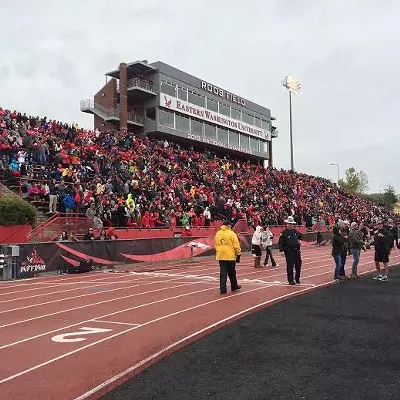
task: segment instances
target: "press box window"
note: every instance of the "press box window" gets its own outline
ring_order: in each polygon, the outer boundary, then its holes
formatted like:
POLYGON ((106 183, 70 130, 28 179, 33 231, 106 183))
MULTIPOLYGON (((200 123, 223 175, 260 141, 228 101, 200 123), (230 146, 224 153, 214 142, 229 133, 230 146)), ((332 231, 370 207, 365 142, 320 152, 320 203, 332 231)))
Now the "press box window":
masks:
POLYGON ((178 130, 184 132, 189 132, 190 130, 190 123, 189 118, 176 114, 178 115, 175 116, 176 120, 176 130, 178 130))
POLYGON ((243 113, 242 116, 242 121, 245 123, 252 125, 254 125, 254 116, 246 113, 243 113))
POLYGON ((249 149, 249 137, 241 134, 240 137, 240 146, 244 148, 249 149))
POLYGON ((269 131, 270 131, 270 125, 269 121, 267 121, 263 119, 261 121, 261 128, 266 130, 269 131))
POLYGON ((241 121, 241 111, 237 109, 233 108, 231 108, 231 117, 236 120, 241 121))
POLYGON ((196 134, 202 136, 203 136, 203 123, 197 120, 193 119, 191 119, 191 132, 192 134, 196 134))
POLYGON ((218 127, 217 134, 217 140, 227 143, 228 143, 228 130, 223 128, 218 127))
POLYGON ((230 117, 230 107, 229 107, 222 103, 219 103, 219 113, 224 115, 230 117))
POLYGON ((210 138, 215 139, 216 137, 216 127, 217 126, 206 123, 204 125, 204 129, 205 129, 204 133, 207 138, 210 138))
POLYGON ((176 97, 176 87, 173 85, 164 81, 162 81, 161 84, 161 92, 171 96, 176 97))
POLYGON ((191 103, 201 107, 205 107, 205 97, 199 95, 190 91, 188 91, 188 101, 191 103))
POLYGON ((178 97, 179 99, 187 102, 188 100, 188 94, 187 90, 180 87, 178 87, 178 97))
POLYGON ((229 143, 232 145, 239 146, 239 136, 236 132, 232 131, 229 131, 229 143))
POLYGON ((250 137, 250 148, 255 151, 259 152, 260 150, 260 140, 252 137, 250 137))
POLYGON ((161 110, 159 110, 159 123, 162 127, 163 126, 171 128, 174 128, 174 113, 161 110))
POLYGON ((207 98, 207 109, 218 113, 218 102, 209 98, 207 98))
POLYGON ((269 145, 268 143, 270 142, 262 142, 261 144, 261 148, 262 152, 266 154, 268 158, 269 156, 269 145))

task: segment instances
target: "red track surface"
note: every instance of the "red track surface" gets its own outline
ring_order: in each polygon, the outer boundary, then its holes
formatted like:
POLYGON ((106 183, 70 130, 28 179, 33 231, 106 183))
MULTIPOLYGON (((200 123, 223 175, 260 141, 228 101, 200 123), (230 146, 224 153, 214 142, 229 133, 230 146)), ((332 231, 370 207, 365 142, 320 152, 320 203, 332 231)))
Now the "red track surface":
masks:
MULTIPOLYGON (((302 284, 294 287, 287 285, 284 259, 276 254, 280 267, 274 268, 254 269, 252 256, 243 256, 238 268, 238 277, 243 289, 236 293, 220 296, 218 282, 219 270, 215 261, 209 260, 191 264, 186 268, 164 272, 138 273, 95 273, 80 275, 48 277, 0 284, 0 399, 80 399, 95 398, 174 350, 240 317, 278 301, 301 294, 322 286, 332 283, 333 261, 328 248, 309 248, 303 251, 302 284)), ((374 270, 372 250, 362 254, 359 269, 360 274, 374 270)), ((351 256, 346 263, 348 272, 352 261, 351 256)), ((392 256, 392 264, 398 262, 398 257, 392 256)))

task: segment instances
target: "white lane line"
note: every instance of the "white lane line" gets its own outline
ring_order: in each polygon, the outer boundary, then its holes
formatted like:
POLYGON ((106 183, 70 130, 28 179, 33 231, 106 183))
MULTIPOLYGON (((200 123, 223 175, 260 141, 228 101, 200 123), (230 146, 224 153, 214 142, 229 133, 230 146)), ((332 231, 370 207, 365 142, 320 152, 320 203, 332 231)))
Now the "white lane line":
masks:
MULTIPOLYGON (((135 272, 131 272, 130 275, 137 275, 137 282, 145 282, 145 277, 160 278, 176 278, 170 280, 172 281, 180 278, 187 279, 191 279, 207 281, 218 281, 217 277, 198 275, 174 274, 167 273, 147 272, 139 273, 135 272)), ((113 289, 104 290, 100 292, 88 293, 56 300, 52 300, 38 304, 33 304, 8 310, 0 311, 0 314, 42 306, 42 305, 55 303, 73 299, 101 294, 124 289, 124 288, 117 288, 113 289)), ((285 275, 284 271, 277 274, 267 276, 266 279, 278 276, 285 275)), ((97 287, 114 283, 107 281, 91 287, 97 287)), ((131 281, 126 279, 120 282, 118 281, 114 282, 117 284, 124 284, 131 281)), ((303 271, 316 268, 322 268, 328 264, 307 269, 303 269, 303 271)), ((64 292, 82 289, 88 289, 86 288, 72 288, 64 292)), ((158 283, 158 281, 153 281, 149 283, 143 283, 143 285, 150 285, 154 283, 158 283)), ((141 286, 141 285, 126 286, 126 289, 141 286)), ((0 301, 0 303, 13 301, 21 299, 11 299, 13 300, 0 301)), ((41 296, 41 294, 32 296, 32 297, 41 296)), ((55 293, 63 293, 62 292, 52 292, 55 293)), ((246 281, 250 281, 248 278, 246 281)), ((86 285, 87 281, 84 282, 86 285)), ((260 272, 258 271, 254 273, 260 272)))
MULTIPOLYGON (((275 298, 259 304, 223 319, 168 346, 125 371, 117 375, 76 399, 77 400, 84 399, 100 390, 114 381, 145 364, 160 355, 195 336, 204 332, 221 324, 245 313, 263 307, 263 306, 282 299, 321 287, 327 286, 335 281, 330 281, 325 283, 319 284, 314 287, 310 287, 275 298)), ((185 312, 213 303, 226 300, 233 296, 227 296, 229 297, 224 297, 179 311, 147 322, 98 341, 87 345, 73 351, 65 354, 20 372, 20 373, 13 375, 0 381, 0 384, 8 381, 54 362, 71 355, 123 334, 141 327, 170 317, 185 312)), ((266 286, 246 291, 240 292, 234 295, 235 297, 248 293, 269 287, 270 286, 266 286)), ((129 309, 118 311, 107 315, 114 315, 144 306, 144 305, 137 307, 133 307, 129 309)), ((359 274, 366 274, 374 270, 369 270, 359 274)), ((208 290, 212 289, 204 289, 208 290)))
MULTIPOLYGON (((83 324, 91 321, 93 319, 89 319, 83 321, 60 328, 46 332, 24 339, 15 342, 0 346, 0 350, 6 348, 26 342, 56 332, 83 324)), ((114 312, 110 314, 106 314, 102 316, 96 318, 105 318, 109 316, 115 315, 122 312, 130 311, 135 308, 139 308, 144 305, 140 305, 135 307, 131 307, 127 309, 114 312)), ((172 297, 163 299, 153 302, 149 303, 145 303, 144 306, 152 305, 158 303, 176 298, 177 296, 172 297)), ((176 287, 175 285, 174 287, 154 290, 145 292, 144 293, 136 294, 136 296, 143 294, 154 293, 159 291, 171 289, 176 287)), ((201 282, 196 281, 189 283, 185 283, 179 286, 183 287, 201 283, 201 282)), ((284 273, 279 273, 275 276, 284 275, 284 273)), ((216 288, 211 288, 205 290, 213 290, 216 288)), ((314 275, 319 277, 321 273, 314 275)), ((187 295, 198 293, 194 292, 187 295)), ((171 281, 164 281, 166 282, 172 282, 171 281)), ((157 283, 163 283, 161 281, 157 283)), ((263 283, 268 285, 268 283, 263 283)), ((288 286, 287 284, 283 286, 288 286)), ((20 322, 25 322, 24 320, 20 322)), ((270 285, 273 286, 274 284, 270 285)))
MULTIPOLYGON (((130 271, 129 274, 138 276, 161 277, 172 277, 179 276, 183 278, 191 279, 195 279, 213 281, 217 281, 219 280, 218 276, 219 272, 214 272, 214 276, 201 275, 197 274, 191 274, 188 270, 187 273, 163 272, 162 271, 158 272, 157 271, 145 272, 130 271)), ((274 271, 276 270, 264 269, 258 269, 256 272, 247 259, 245 264, 241 264, 237 267, 238 271, 238 276, 244 273, 243 266, 250 271, 254 271, 245 275, 251 275, 259 273, 263 271, 266 272, 274 271)), ((201 272, 211 270, 216 271, 218 266, 214 266, 209 268, 203 269, 197 269, 196 267, 196 272, 201 272)), ((310 269, 326 267, 332 264, 324 264, 319 266, 308 268, 310 269)), ((303 266, 308 265, 315 264, 315 261, 303 263, 303 266)), ((268 276, 268 277, 278 276, 282 274, 286 274, 286 272, 281 272, 276 275, 268 276)), ((303 269, 305 271, 309 269, 303 269)))
MULTIPOLYGON (((57 294, 65 293, 80 290, 85 290, 98 287, 103 287, 109 285, 123 284, 127 284, 133 282, 140 282, 148 285, 146 278, 134 278, 136 279, 122 281, 118 282, 107 282, 99 283, 92 285, 84 287, 80 287, 64 290, 59 291, 49 292, 22 297, 5 300, 1 300, 0 303, 1 304, 29 299, 57 294)), ((154 282, 156 281, 151 281, 154 282)), ((45 303, 40 303, 43 304, 45 303)))
POLYGON ((102 304, 109 303, 145 294, 154 293, 159 291, 172 289, 181 287, 182 286, 187 286, 192 285, 199 284, 199 282, 189 282, 191 283, 186 283, 179 285, 171 287, 163 288, 155 290, 132 294, 111 299, 94 303, 87 304, 80 306, 58 311, 56 312, 44 314, 39 316, 33 317, 27 319, 16 321, 12 323, 5 324, 0 326, 0 329, 7 327, 13 326, 35 320, 42 319, 47 317, 61 314, 77 310, 86 308, 91 307, 102 304))
MULTIPOLYGON (((82 276, 73 275, 65 276, 66 275, 61 276, 57 275, 50 277, 39 277, 34 279, 41 280, 38 282, 34 282, 24 283, 31 280, 29 278, 18 281, 11 281, 8 283, 5 282, 3 283, 0 282, 0 288, 15 288, 27 286, 32 287, 32 285, 55 284, 60 284, 60 282, 70 282, 71 284, 78 283, 82 281, 87 279, 91 279, 95 278, 95 275, 99 276, 100 275, 92 273, 82 276), (14 283, 19 282, 21 283, 14 283)), ((107 278, 94 279, 98 280, 109 279, 107 278)))
POLYGON ((108 321, 104 320, 92 319, 94 320, 90 320, 90 322, 103 323, 107 323, 121 325, 135 326, 136 327, 140 326, 141 324, 128 323, 124 322, 108 321))
MULTIPOLYGON (((65 284, 53 284, 46 286, 41 286, 23 290, 17 291, 6 292, 4 293, 0 292, 0 296, 3 296, 17 294, 31 291, 38 290, 48 289, 54 287, 60 287, 58 286, 63 285, 65 284)), ((86 284, 86 280, 82 279, 82 281, 76 281, 66 284, 65 285, 86 284)), ((107 282, 109 279, 109 277, 105 278, 103 278, 95 280, 97 282, 107 282)), ((125 275, 121 277, 121 281, 126 279, 130 277, 125 275)), ((22 285, 25 286, 27 285, 22 285)))
MULTIPOLYGON (((101 343, 114 338, 122 335, 126 333, 140 328, 169 318, 180 314, 186 312, 211 304, 222 301, 225 301, 233 297, 237 297, 245 294, 264 289, 269 286, 258 288, 240 292, 230 296, 218 298, 218 299, 203 303, 160 317, 146 322, 110 336, 99 340, 64 354, 41 363, 10 376, 1 380, 0 379, 0 384, 2 384, 9 381, 26 374, 57 361, 69 356, 77 353, 101 343)), ((137 308, 144 307, 140 306, 138 307, 132 307, 132 309, 137 308)), ((201 291, 211 290, 209 289, 205 289, 201 291)), ((130 310, 128 308, 125 312, 130 310)))
MULTIPOLYGON (((269 300, 248 308, 218 321, 179 340, 167 346, 131 367, 130 367, 118 374, 78 397, 73 400, 84 400, 118 380, 156 359, 166 353, 169 352, 180 345, 205 333, 212 330, 215 330, 222 325, 252 311, 259 309, 267 305, 293 296, 294 293, 292 292, 269 300)), ((313 288, 305 288, 296 292, 296 296, 298 293, 302 293, 331 284, 334 281, 331 281, 323 284, 320 284, 313 288)), ((143 326, 149 323, 143 324, 141 325, 143 326)), ((152 324, 152 321, 148 322, 152 324)))
POLYGON ((87 293, 75 296, 67 297, 61 299, 46 301, 48 302, 42 302, 35 304, 27 305, 11 309, 0 311, 0 314, 4 314, 21 310, 25 310, 31 308, 38 307, 42 307, 45 305, 52 304, 60 302, 68 301, 80 298, 92 296, 101 295, 108 293, 115 292, 123 290, 127 290, 139 287, 143 287, 143 286, 159 284, 171 282, 178 280, 180 277, 175 278, 177 279, 171 279, 167 281, 157 281, 149 282, 145 283, 141 282, 138 284, 127 286, 126 287, 109 289, 99 291, 95 291, 92 293, 87 293))
MULTIPOLYGON (((96 317, 96 319, 106 318, 110 316, 116 315, 122 312, 130 311, 135 308, 141 308, 147 306, 149 306, 178 298, 184 297, 203 292, 210 290, 215 290, 214 286, 213 288, 204 289, 200 290, 169 297, 154 301, 138 305, 134 307, 130 307, 126 309, 116 311, 116 312, 109 313, 96 317)), ((14 342, 1 346, 0 345, 0 350, 20 344, 54 333, 60 331, 81 325, 82 324, 87 323, 93 320, 92 318, 73 324, 59 328, 49 331, 14 342)), ((186 287, 198 284, 198 282, 194 282, 192 283, 187 283, 177 286, 173 287, 173 288, 180 287, 186 287)), ((150 293, 154 293, 154 291, 145 292, 135 295, 137 296, 150 293)), ((157 291, 167 290, 172 288, 163 288, 164 289, 158 289, 157 291)))

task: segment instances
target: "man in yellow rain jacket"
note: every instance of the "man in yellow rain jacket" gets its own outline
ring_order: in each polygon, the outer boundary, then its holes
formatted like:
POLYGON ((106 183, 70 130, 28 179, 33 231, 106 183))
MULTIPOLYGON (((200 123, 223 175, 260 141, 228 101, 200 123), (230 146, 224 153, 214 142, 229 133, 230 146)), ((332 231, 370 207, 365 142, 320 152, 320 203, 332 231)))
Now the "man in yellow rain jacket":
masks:
POLYGON ((225 221, 215 236, 216 261, 219 261, 220 269, 220 290, 221 294, 227 294, 227 289, 226 284, 228 275, 231 285, 231 290, 233 292, 241 288, 237 281, 236 272, 236 263, 240 263, 241 251, 240 242, 235 232, 231 230, 231 221, 225 221))

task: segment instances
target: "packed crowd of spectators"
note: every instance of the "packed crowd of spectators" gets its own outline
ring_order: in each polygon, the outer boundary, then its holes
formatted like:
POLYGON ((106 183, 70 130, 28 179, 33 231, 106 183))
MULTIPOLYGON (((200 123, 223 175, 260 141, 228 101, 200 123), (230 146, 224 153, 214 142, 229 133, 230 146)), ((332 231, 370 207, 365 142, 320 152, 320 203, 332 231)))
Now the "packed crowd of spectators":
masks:
POLYGON ((125 226, 132 227, 189 226, 208 226, 213 219, 229 218, 233 220, 246 217, 251 225, 281 225, 288 215, 293 215, 297 223, 312 227, 317 221, 327 226, 333 226, 338 219, 353 221, 374 221, 382 218, 395 216, 382 206, 343 191, 328 180, 294 172, 270 168, 265 169, 259 164, 236 160, 230 156, 220 157, 211 151, 199 152, 171 142, 115 132, 90 131, 49 119, 29 116, 0 108, 0 168, 6 176, 27 177, 26 188, 30 196, 38 200, 44 199, 49 200, 49 213, 60 212, 77 212, 93 218, 95 227, 125 226))

